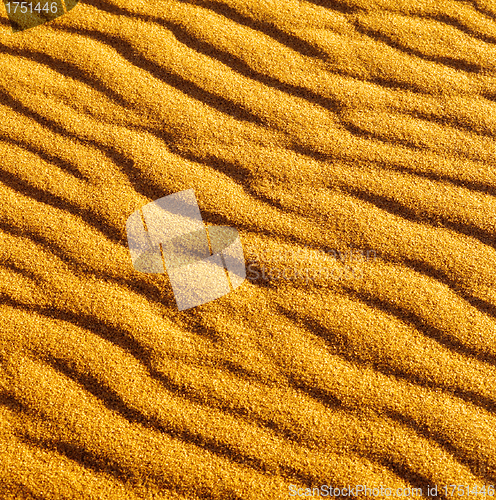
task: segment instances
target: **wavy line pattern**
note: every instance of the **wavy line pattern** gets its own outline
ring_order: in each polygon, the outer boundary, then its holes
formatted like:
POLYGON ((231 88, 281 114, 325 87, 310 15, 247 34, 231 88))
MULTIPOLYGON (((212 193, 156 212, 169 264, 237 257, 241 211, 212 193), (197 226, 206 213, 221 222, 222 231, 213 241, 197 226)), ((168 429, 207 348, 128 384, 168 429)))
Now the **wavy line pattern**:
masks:
POLYGON ((287 498, 292 489, 364 484, 370 487, 415 488, 460 484, 480 487, 496 482, 496 36, 495 9, 487 2, 384 0, 292 0, 282 1, 200 0, 142 1, 86 0, 68 14, 48 24, 13 36, 4 11, 0 29, 0 418, 0 497, 7 499, 165 499, 250 500, 287 498), (130 214, 153 199, 193 187, 206 223, 231 225, 239 229, 251 276, 238 290, 214 302, 178 313, 167 276, 140 274, 132 268, 126 244, 125 223, 130 214))

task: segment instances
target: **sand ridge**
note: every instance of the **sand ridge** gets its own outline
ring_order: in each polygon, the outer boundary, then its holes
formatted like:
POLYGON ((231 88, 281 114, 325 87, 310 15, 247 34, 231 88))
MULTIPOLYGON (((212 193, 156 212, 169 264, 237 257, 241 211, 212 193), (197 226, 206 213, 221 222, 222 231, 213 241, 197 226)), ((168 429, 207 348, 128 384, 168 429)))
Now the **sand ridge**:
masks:
POLYGON ((496 482, 496 168, 495 73, 496 9, 489 1, 331 0, 194 0, 140 1, 88 0, 52 22, 13 35, 3 9, 0 32, 0 499, 287 499, 291 488, 365 484, 369 487, 414 488, 460 484, 479 488, 496 482), (221 299, 179 313, 167 275, 148 275, 133 270, 124 227, 130 214, 152 200, 193 187, 205 224, 236 227, 254 278, 221 299))

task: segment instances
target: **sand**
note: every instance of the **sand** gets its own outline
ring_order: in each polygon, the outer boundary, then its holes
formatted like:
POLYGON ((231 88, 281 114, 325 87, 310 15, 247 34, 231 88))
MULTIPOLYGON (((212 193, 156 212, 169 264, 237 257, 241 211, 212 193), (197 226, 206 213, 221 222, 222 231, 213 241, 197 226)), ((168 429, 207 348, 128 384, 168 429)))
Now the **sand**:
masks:
MULTIPOLYGON (((1 9, 0 50, 0 499, 140 499, 275 500, 324 491, 319 486, 384 488, 380 497, 399 497, 406 487, 425 499, 436 486, 440 498, 454 498, 444 485, 463 485, 463 495, 481 499, 480 488, 496 483, 496 4, 488 0, 215 0, 83 1, 65 15, 43 25, 13 34, 5 9, 1 9), (205 223, 237 228, 247 263, 248 279, 232 293, 194 308, 179 312, 167 274, 142 274, 133 268, 127 244, 126 219, 152 200, 193 188, 205 223)), ((374 494, 360 489, 354 496, 368 499, 374 494)))

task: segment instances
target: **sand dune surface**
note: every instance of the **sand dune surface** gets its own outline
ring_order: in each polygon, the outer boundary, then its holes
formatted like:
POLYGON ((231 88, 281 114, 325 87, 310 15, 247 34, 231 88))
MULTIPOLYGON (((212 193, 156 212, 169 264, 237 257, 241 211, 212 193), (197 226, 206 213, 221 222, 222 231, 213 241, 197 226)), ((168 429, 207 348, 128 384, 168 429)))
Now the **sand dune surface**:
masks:
MULTIPOLYGON (((426 499, 434 486, 440 499, 454 497, 446 485, 462 485, 462 495, 479 499, 490 496, 496 477, 496 5, 489 0, 125 0, 86 0, 64 3, 65 15, 20 32, 13 29, 4 6, 0 29, 0 499, 139 499, 274 500, 358 485, 389 489, 396 498, 408 487, 426 499), (241 286, 218 299, 180 312, 168 275, 138 272, 132 265, 126 231, 127 217, 155 199, 193 188, 205 226, 231 226, 239 232, 248 276, 241 286)), ((371 498, 365 490, 353 496, 371 498)))

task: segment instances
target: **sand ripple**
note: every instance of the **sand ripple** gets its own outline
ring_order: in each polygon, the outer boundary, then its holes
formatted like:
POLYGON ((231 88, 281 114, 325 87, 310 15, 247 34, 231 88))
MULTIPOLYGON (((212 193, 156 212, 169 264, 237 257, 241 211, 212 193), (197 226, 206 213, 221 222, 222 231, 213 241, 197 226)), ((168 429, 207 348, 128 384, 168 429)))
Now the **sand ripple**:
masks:
POLYGON ((381 0, 275 0, 245 2, 241 0, 87 1, 53 22, 13 35, 5 11, 0 27, 0 382, 0 497, 8 499, 288 499, 289 487, 366 485, 399 488, 454 484, 480 486, 496 482, 496 9, 488 2, 381 0), (272 269, 272 279, 247 280, 236 292, 202 306, 178 313, 167 276, 141 274, 133 270, 126 245, 125 222, 130 214, 153 199, 193 187, 206 223, 236 226, 252 269, 272 269))

